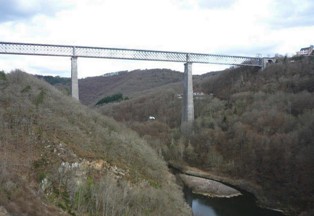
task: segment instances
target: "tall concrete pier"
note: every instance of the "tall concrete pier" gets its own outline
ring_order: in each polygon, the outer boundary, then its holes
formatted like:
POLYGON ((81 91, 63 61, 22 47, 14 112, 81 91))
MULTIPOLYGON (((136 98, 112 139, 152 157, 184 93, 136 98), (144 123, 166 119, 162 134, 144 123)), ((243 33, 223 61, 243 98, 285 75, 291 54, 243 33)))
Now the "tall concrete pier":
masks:
POLYGON ((79 94, 78 83, 78 79, 77 62, 77 58, 76 56, 72 56, 71 59, 71 80, 72 84, 71 91, 72 97, 78 100, 79 100, 79 94))
POLYGON ((184 74, 183 93, 182 112, 181 127, 181 131, 185 133, 191 131, 193 122, 194 120, 194 110, 193 93, 193 89, 192 70, 192 63, 188 62, 184 64, 184 74))
POLYGON ((178 62, 186 62, 185 66, 184 97, 182 120, 182 124, 188 122, 193 122, 194 116, 193 96, 192 75, 192 63, 234 65, 238 65, 265 67, 265 63, 263 63, 263 58, 259 57, 232 56, 228 55, 222 55, 198 53, 174 52, 167 51, 145 50, 134 49, 112 48, 99 47, 77 46, 63 45, 41 44, 27 43, 5 42, 0 42, 0 54, 7 54, 49 56, 71 57, 72 96, 73 97, 79 100, 78 74, 77 67, 77 58, 100 58, 109 59, 142 60, 155 61, 178 62))

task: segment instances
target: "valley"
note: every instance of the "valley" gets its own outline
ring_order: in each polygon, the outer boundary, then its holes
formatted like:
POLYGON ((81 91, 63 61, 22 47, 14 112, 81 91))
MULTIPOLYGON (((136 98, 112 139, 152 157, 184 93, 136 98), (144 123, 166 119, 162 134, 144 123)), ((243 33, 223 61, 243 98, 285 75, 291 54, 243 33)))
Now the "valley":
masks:
POLYGON ((179 168, 194 167, 193 174, 211 173, 209 178, 227 183, 254 194, 260 206, 283 210, 285 214, 303 216, 312 215, 314 198, 314 134, 314 60, 309 57, 292 61, 285 58, 261 71, 257 68, 241 66, 193 77, 194 92, 200 93, 194 97, 195 119, 191 133, 182 135, 180 128, 181 116, 182 73, 165 69, 139 70, 114 74, 110 76, 91 77, 79 80, 81 104, 69 97, 69 79, 37 76, 37 78, 20 71, 0 75, 1 103, 0 111, 1 123, 1 195, 0 205, 13 215, 26 211, 31 215, 81 215, 81 211, 88 215, 161 215, 191 215, 191 209, 185 204, 182 189, 167 166, 172 163, 179 168), (104 98, 106 103, 96 104, 104 98), (164 206, 171 206, 165 211, 164 206), (113 196, 109 201, 107 195, 113 196))

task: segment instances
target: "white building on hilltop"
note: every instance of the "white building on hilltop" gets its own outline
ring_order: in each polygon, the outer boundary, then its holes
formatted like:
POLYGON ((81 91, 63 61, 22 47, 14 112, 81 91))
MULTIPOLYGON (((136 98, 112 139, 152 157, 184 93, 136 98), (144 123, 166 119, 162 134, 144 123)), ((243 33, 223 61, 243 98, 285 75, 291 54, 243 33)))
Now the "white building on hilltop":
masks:
POLYGON ((297 52, 297 56, 303 56, 314 55, 314 47, 312 44, 311 46, 299 49, 301 50, 297 52))

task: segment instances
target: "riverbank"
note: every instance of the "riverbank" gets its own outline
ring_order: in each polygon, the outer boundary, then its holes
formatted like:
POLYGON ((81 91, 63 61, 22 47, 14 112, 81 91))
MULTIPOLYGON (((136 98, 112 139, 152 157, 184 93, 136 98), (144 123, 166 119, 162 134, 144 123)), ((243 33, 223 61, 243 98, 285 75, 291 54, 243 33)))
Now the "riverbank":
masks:
POLYGON ((182 180, 187 187, 191 189, 193 193, 201 195, 210 197, 229 198, 242 195, 239 191, 235 189, 213 180, 211 180, 204 178, 183 174, 179 174, 180 179, 182 180))
POLYGON ((204 179, 213 180, 217 182, 220 182, 227 185, 228 186, 233 186, 238 189, 243 190, 252 194, 256 197, 257 201, 257 203, 260 207, 270 209, 281 212, 281 213, 286 214, 288 213, 283 210, 277 207, 281 205, 280 204, 273 201, 271 201, 266 197, 264 192, 262 188, 258 185, 243 179, 234 179, 230 177, 226 176, 217 175, 217 174, 212 172, 201 170, 197 168, 179 164, 173 162, 169 162, 169 167, 170 167, 178 171, 183 174, 190 176, 199 177, 204 179))

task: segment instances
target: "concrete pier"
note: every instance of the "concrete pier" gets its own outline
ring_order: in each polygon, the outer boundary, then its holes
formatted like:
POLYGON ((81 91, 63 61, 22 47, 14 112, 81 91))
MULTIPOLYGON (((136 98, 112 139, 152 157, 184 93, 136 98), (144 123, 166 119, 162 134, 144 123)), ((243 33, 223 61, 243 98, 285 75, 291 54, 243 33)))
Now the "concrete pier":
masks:
POLYGON ((78 100, 79 100, 79 96, 78 81, 78 77, 77 62, 77 58, 76 56, 72 56, 71 59, 71 79, 72 85, 71 83, 72 88, 71 86, 71 91, 72 97, 78 100))
POLYGON ((192 70, 192 63, 188 62, 184 64, 184 74, 183 93, 182 113, 181 126, 181 131, 183 132, 187 132, 191 131, 194 119, 194 110, 193 93, 193 89, 192 70))

